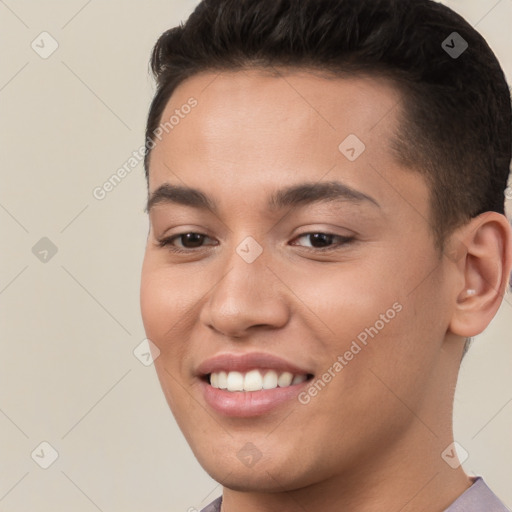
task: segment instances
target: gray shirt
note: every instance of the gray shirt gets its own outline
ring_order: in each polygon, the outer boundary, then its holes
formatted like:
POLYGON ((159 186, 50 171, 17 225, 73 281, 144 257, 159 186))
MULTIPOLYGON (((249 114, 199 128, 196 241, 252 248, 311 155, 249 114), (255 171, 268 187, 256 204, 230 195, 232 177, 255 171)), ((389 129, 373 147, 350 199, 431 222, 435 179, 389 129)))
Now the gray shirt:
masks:
MULTIPOLYGON (((444 512, 511 512, 497 497, 489 488, 481 477, 477 477, 471 487, 455 500, 444 512)), ((222 497, 219 497, 213 502, 200 512, 220 512, 222 497)))

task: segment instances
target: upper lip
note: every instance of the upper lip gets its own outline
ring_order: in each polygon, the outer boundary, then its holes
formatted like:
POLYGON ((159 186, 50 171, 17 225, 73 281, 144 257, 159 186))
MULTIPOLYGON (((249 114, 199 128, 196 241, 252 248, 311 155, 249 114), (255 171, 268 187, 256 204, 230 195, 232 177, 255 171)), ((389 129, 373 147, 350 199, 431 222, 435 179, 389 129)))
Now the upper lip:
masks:
POLYGON ((271 354, 259 352, 243 353, 245 354, 229 353, 222 353, 207 359, 198 366, 196 371, 199 376, 204 376, 215 372, 226 371, 235 371, 244 372, 256 369, 272 369, 278 372, 289 372, 296 375, 309 375, 311 372, 280 357, 271 354))

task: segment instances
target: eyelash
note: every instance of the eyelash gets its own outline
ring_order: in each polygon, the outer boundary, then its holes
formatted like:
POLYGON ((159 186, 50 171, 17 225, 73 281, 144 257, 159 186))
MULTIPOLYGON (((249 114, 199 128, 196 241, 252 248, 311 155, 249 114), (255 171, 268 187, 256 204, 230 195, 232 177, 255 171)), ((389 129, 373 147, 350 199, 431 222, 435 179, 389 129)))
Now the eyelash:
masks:
MULTIPOLYGON (((351 244, 355 239, 354 235, 349 237, 323 232, 307 232, 297 236, 297 239, 307 236, 314 235, 323 235, 336 238, 342 241, 337 244, 322 248, 308 247, 300 246, 309 251, 324 253, 340 249, 343 246, 351 244)), ((158 240, 158 247, 167 247, 172 253, 182 253, 189 254, 203 248, 203 246, 196 248, 182 248, 171 245, 175 240, 188 234, 199 235, 208 238, 205 234, 193 232, 185 232, 158 240)))

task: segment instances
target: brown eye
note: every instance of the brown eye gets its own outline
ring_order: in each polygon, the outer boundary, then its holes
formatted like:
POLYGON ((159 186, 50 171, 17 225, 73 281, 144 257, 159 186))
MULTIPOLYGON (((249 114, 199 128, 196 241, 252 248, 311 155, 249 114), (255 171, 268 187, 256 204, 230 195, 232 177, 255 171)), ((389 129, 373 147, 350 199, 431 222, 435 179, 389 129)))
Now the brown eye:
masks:
POLYGON ((186 233, 177 236, 176 238, 181 241, 182 246, 186 248, 195 248, 200 247, 206 236, 198 233, 186 233))
POLYGON ((158 241, 160 247, 166 246, 170 249, 177 252, 183 251, 192 250, 203 247, 203 243, 205 239, 209 238, 207 235, 199 233, 191 232, 187 232, 171 236, 158 241), (175 240, 179 240, 179 244, 175 244, 175 240))
POLYGON ((298 240, 302 238, 309 239, 310 245, 302 245, 306 248, 320 251, 325 250, 330 250, 338 248, 349 243, 353 241, 354 237, 347 237, 328 233, 317 232, 313 233, 306 233, 299 236, 296 240, 298 240), (335 243, 336 239, 339 242, 335 243))

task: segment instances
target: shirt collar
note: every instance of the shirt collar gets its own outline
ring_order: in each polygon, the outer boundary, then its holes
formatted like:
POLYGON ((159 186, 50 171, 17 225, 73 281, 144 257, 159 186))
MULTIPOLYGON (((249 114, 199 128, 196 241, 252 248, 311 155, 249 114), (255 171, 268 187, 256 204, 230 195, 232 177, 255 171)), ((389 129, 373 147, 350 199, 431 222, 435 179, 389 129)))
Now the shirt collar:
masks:
POLYGON ((481 477, 475 477, 472 485, 443 512, 510 512, 508 509, 489 488, 481 477))

